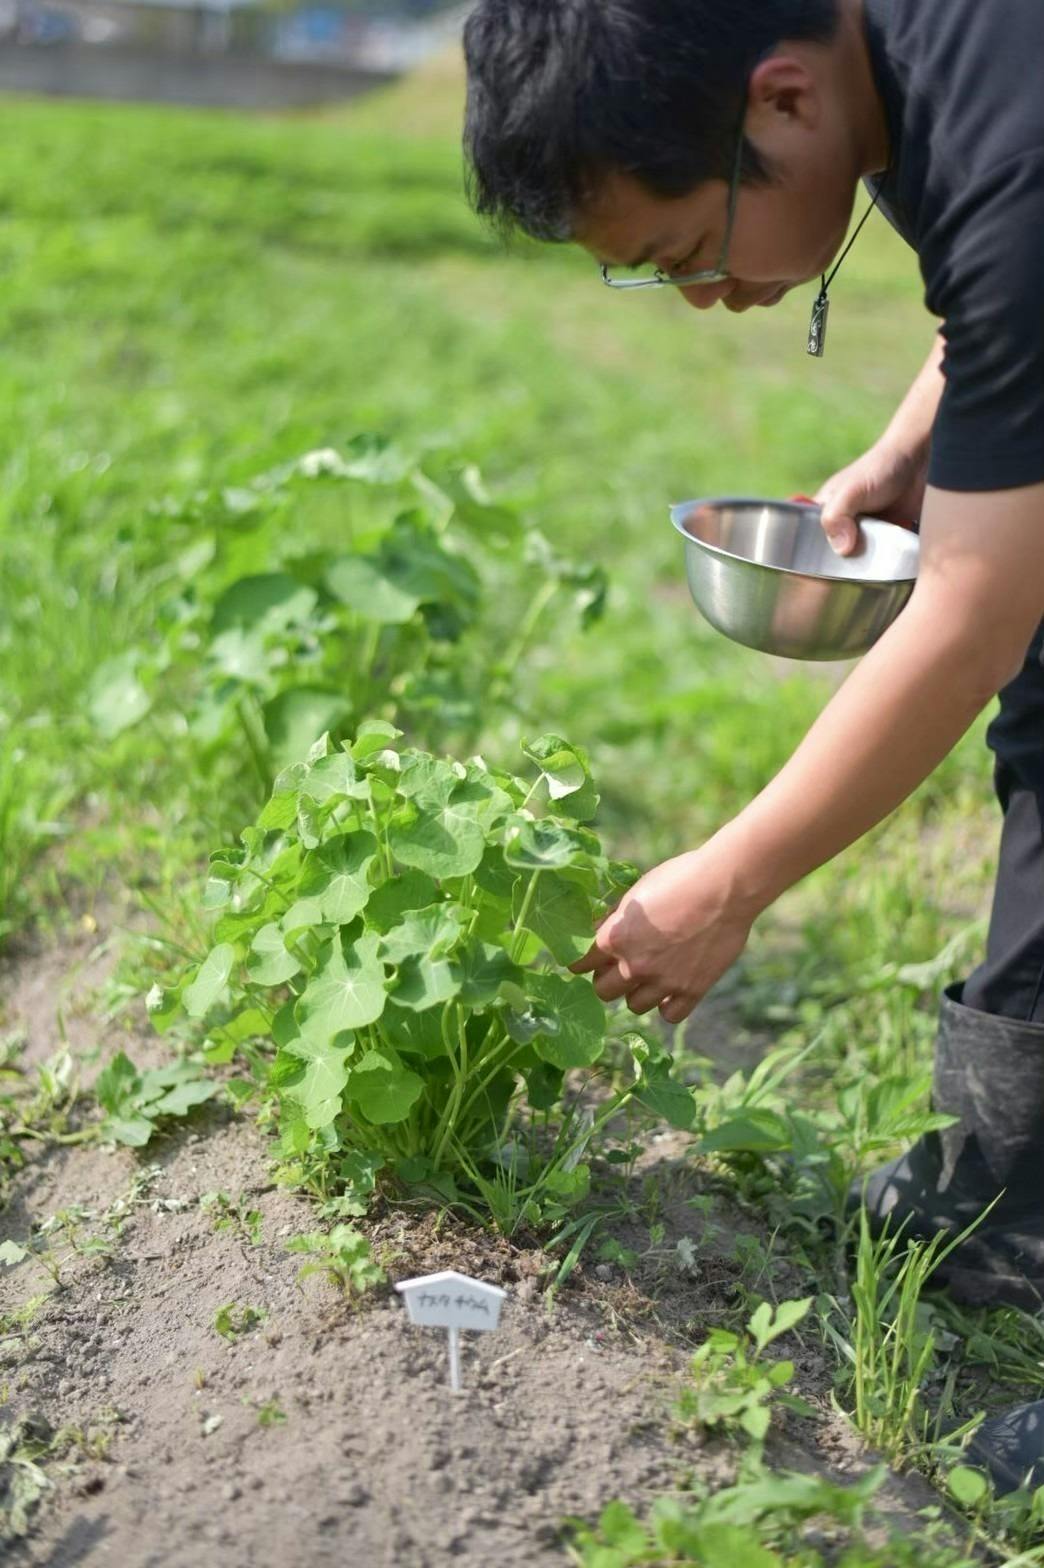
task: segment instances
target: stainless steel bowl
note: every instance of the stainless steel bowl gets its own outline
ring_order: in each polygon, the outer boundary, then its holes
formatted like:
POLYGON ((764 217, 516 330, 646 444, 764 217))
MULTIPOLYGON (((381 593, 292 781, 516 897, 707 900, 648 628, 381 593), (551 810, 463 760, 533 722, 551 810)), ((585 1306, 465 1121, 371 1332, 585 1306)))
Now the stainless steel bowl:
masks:
POLYGON ((673 524, 685 541, 687 579, 694 602, 711 624, 729 638, 759 650, 800 660, 839 660, 857 656, 869 649, 900 612, 912 593, 919 563, 919 541, 912 531, 882 521, 862 520, 860 548, 848 558, 833 553, 820 524, 820 508, 814 504, 739 497, 722 497, 683 502, 670 508, 673 524))

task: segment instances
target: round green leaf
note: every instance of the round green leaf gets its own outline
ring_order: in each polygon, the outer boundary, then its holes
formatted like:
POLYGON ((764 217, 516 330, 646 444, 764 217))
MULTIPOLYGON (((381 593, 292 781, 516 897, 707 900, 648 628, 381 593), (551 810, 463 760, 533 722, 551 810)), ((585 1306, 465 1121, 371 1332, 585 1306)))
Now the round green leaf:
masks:
POLYGON ((339 1041, 323 1041, 313 1038, 301 1038, 286 1047, 287 1055, 297 1058, 306 1064, 301 1078, 283 1092, 299 1105, 306 1124, 311 1130, 318 1130, 332 1123, 341 1110, 341 1096, 348 1078, 348 1063, 354 1049, 354 1041, 341 1035, 339 1041))
POLYGON ((307 773, 300 785, 300 793, 322 806, 339 798, 365 799, 369 794, 367 782, 358 778, 353 759, 347 752, 339 751, 319 759, 308 768, 307 773))
POLYGON ((544 870, 560 868, 588 858, 584 844, 578 833, 550 819, 530 821, 523 819, 509 829, 504 849, 504 859, 508 866, 524 869, 544 870))
POLYGON ((419 869, 438 879, 468 875, 480 864, 485 848, 485 835, 469 804, 457 807, 451 799, 441 805, 420 809, 415 804, 397 815, 390 828, 389 840, 392 853, 401 864, 419 869))
POLYGON ((368 1051, 353 1064, 348 1087, 348 1098, 368 1120, 376 1124, 390 1124, 405 1120, 424 1089, 424 1079, 401 1063, 395 1052, 387 1047, 368 1051))
POLYGON ((396 583, 383 569, 379 561, 359 555, 342 557, 332 562, 325 574, 324 583, 330 593, 354 612, 370 620, 385 624, 401 624, 410 620, 419 608, 420 598, 406 587, 396 583))
POLYGON ((234 583, 221 595, 215 606, 212 619, 212 630, 216 635, 235 628, 274 632, 307 619, 315 608, 317 601, 316 592, 283 572, 245 577, 234 583))
POLYGON ((435 904, 425 909, 410 911, 381 939, 380 950, 382 959, 390 963, 399 964, 410 958, 441 958, 451 951, 458 940, 462 929, 463 912, 456 904, 444 902, 435 904))
POLYGON ((112 739, 134 725, 150 710, 151 700, 137 673, 139 655, 132 651, 106 661, 95 672, 87 691, 87 712, 95 728, 103 738, 112 739))
POLYGON ((439 900, 439 888, 435 881, 419 871, 409 870, 380 885, 372 892, 366 908, 366 923, 384 934, 391 932, 407 912, 425 909, 439 900))
POLYGON ((965 1466, 957 1466, 948 1473, 947 1486, 954 1498, 965 1508, 975 1508, 988 1497, 990 1489, 988 1480, 981 1471, 965 1466))
MULTIPOLYGON (((541 939, 558 962, 567 966, 584 956, 591 946, 594 936, 594 923, 590 899, 577 885, 552 871, 538 873, 524 921, 525 927, 541 939)), ((514 914, 517 921, 528 893, 528 879, 519 882, 514 897, 514 914)))
POLYGON ((384 968, 377 956, 377 935, 367 932, 343 953, 340 941, 333 942, 329 955, 310 982, 297 1004, 296 1017, 302 1034, 311 1039, 329 1040, 340 1032, 363 1027, 379 1018, 384 1008, 386 996, 384 968))
POLYGON ((228 981, 235 959, 235 950, 229 943, 221 943, 213 949, 200 966, 192 983, 186 988, 182 999, 185 1010, 192 1018, 202 1018, 222 993, 228 981))
POLYGON ((443 960, 435 960, 424 957, 412 956, 405 959, 399 969, 393 995, 398 1005, 418 1011, 424 1011, 444 1004, 459 994, 460 978, 455 965, 443 960))
POLYGON ((562 1069, 590 1065, 601 1056, 605 1042, 606 1016, 604 1007, 586 977, 536 973, 527 977, 527 990, 539 1010, 555 1016, 559 1031, 553 1036, 539 1033, 533 1040, 533 1048, 541 1058, 562 1069))
POLYGON ((360 831, 336 836, 309 853, 304 864, 303 892, 307 898, 317 899, 323 920, 332 924, 347 924, 364 908, 370 895, 369 870, 378 852, 377 841, 370 832, 360 831))
POLYGON ((277 923, 268 923, 259 930, 251 945, 251 954, 247 961, 247 969, 252 980, 261 985, 276 986, 284 983, 300 971, 302 965, 296 955, 288 951, 285 942, 284 934, 277 923))

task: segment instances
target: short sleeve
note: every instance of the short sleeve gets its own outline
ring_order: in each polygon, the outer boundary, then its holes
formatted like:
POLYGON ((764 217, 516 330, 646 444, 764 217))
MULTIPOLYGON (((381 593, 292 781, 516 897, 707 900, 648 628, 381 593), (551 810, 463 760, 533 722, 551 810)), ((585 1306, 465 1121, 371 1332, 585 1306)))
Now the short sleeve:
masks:
POLYGON ((918 243, 929 311, 943 319, 945 387, 933 434, 929 482, 943 489, 970 491, 1013 488, 1044 481, 1044 154, 1043 150, 1017 157, 978 179, 953 202, 918 243))

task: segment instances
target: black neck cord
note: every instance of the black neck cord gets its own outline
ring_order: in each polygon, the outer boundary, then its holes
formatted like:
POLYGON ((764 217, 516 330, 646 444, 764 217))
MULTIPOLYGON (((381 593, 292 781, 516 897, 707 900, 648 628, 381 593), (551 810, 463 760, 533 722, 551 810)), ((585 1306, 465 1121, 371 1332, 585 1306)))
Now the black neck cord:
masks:
POLYGON ((807 346, 807 353, 814 357, 822 357, 825 349, 826 333, 829 309, 828 290, 852 247, 858 238, 864 226, 877 205, 881 192, 890 172, 889 164, 876 189, 871 203, 829 274, 821 274, 821 288, 813 307, 807 346))

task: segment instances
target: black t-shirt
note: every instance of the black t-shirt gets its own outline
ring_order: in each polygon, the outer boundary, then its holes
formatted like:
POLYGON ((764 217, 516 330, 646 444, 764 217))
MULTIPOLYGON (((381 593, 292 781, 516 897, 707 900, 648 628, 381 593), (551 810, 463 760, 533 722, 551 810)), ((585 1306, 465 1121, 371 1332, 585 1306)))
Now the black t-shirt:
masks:
POLYGON ((919 256, 927 309, 943 321, 945 387, 934 430, 929 477, 931 484, 956 491, 1005 489, 1044 481, 1044 0, 864 0, 866 29, 876 83, 885 107, 891 136, 891 164, 880 194, 881 209, 919 256))

